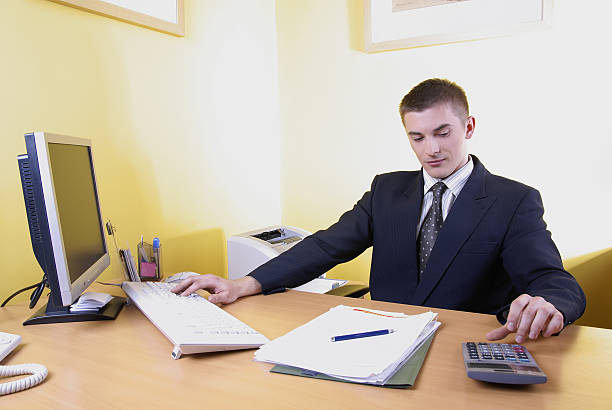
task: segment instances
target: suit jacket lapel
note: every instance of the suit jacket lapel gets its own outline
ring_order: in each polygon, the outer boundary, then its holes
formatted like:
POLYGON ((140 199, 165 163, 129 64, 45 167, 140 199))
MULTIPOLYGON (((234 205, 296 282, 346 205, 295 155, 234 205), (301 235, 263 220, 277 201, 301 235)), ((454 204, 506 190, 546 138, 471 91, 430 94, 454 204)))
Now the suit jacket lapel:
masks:
POLYGON ((419 174, 403 193, 406 198, 405 202, 401 204, 401 213, 404 217, 398 220, 398 223, 406 224, 403 226, 399 226, 397 230, 407 233, 403 238, 403 243, 399 243, 399 249, 405 250, 406 264, 410 269, 406 272, 401 273, 407 279, 405 283, 409 283, 408 295, 412 295, 417 285, 416 279, 418 274, 418 270, 416 250, 416 245, 417 225, 419 220, 423 197, 423 189, 424 183, 422 174, 419 174))
POLYGON ((472 174, 453 205, 440 231, 422 278, 410 303, 417 305, 423 305, 437 284, 444 275, 448 267, 496 198, 487 195, 485 191, 485 180, 488 172, 473 155, 475 164, 472 174))

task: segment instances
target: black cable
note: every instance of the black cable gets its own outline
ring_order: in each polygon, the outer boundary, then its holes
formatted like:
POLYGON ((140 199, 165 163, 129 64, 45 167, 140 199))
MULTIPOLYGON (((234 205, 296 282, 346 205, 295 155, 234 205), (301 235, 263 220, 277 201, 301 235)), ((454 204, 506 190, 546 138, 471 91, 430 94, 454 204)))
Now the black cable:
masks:
POLYGON ((30 289, 32 289, 37 287, 40 285, 40 281, 39 283, 34 284, 19 290, 14 293, 5 300, 0 306, 0 307, 4 307, 10 300, 19 294, 30 289))
POLYGON ((47 278, 46 273, 45 273, 42 280, 41 281, 35 289, 31 295, 30 298, 29 308, 32 309, 34 308, 47 285, 47 278))

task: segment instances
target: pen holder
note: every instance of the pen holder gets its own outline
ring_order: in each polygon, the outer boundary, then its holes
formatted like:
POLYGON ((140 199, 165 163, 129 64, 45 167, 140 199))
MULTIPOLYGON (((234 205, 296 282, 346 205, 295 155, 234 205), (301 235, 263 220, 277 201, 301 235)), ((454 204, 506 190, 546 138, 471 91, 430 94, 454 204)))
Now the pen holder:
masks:
POLYGON ((161 245, 154 247, 150 244, 145 242, 139 242, 137 246, 138 250, 138 260, 139 274, 141 281, 153 281, 160 280, 161 276, 161 245))

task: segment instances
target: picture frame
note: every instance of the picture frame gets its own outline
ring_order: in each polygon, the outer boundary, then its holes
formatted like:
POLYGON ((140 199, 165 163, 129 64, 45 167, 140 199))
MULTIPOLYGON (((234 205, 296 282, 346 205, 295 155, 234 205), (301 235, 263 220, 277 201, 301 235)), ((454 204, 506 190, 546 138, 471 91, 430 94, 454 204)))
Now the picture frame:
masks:
POLYGON ((50 1, 119 20, 125 22, 148 28, 169 34, 181 37, 185 35, 184 18, 184 0, 157 0, 153 1, 149 0, 50 0, 50 1))
POLYGON ((547 28, 551 27, 553 0, 364 0, 365 21, 365 51, 370 53, 391 50, 429 46, 508 35, 514 33, 547 28))

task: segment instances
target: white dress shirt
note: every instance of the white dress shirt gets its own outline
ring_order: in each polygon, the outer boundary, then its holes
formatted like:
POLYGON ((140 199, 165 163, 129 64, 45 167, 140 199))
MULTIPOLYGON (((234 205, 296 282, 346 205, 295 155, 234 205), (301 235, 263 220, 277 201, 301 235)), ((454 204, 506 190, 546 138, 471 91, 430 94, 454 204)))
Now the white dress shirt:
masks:
POLYGON ((442 196, 442 214, 443 220, 445 220, 451 208, 462 189, 466 183, 473 170, 474 165, 470 155, 468 157, 468 162, 463 166, 445 179, 440 179, 430 176, 423 168, 424 190, 424 196, 419 223, 417 227, 417 236, 424 219, 432 204, 433 200, 433 194, 429 189, 436 183, 442 181, 447 187, 442 196))

